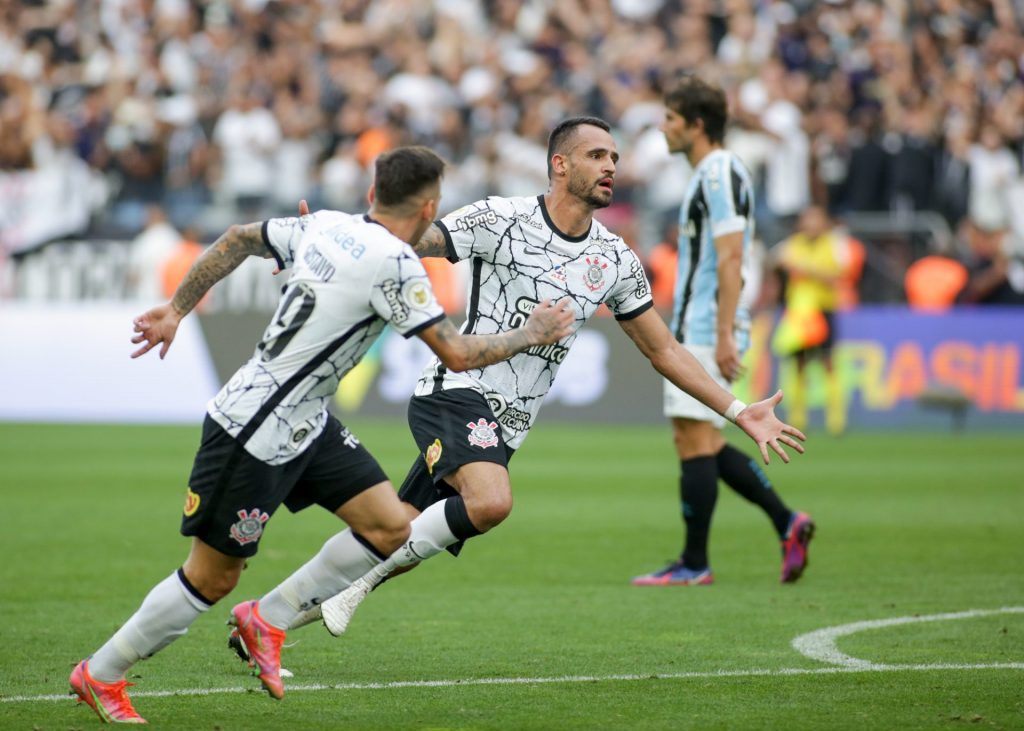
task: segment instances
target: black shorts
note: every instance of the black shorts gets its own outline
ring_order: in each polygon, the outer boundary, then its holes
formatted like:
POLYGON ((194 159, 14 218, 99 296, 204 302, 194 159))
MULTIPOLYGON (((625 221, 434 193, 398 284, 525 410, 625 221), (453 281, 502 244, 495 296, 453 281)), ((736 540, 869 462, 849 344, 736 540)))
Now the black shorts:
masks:
MULTIPOLYGON (((458 494, 443 478, 463 465, 475 462, 492 462, 507 468, 514 451, 505 444, 501 431, 485 398, 473 389, 454 389, 411 399, 408 409, 408 420, 410 429, 420 451, 398 493, 400 499, 414 506, 421 512, 431 505, 458 494)), ((447 549, 457 556, 464 542, 460 541, 447 549)))
POLYGON ((279 465, 269 465, 248 453, 243 446, 208 415, 203 424, 202 439, 190 477, 181 529, 183 535, 196 537, 225 554, 238 557, 248 557, 255 554, 266 523, 282 503, 293 513, 315 504, 333 513, 346 502, 367 489, 387 479, 377 462, 361 443, 333 415, 328 417, 323 431, 305 451, 293 460, 279 465))

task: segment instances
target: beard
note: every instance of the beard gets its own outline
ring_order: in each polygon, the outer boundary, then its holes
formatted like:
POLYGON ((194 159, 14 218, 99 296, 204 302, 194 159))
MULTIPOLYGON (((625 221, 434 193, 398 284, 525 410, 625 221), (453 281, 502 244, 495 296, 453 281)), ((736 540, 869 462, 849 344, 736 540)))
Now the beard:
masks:
POLYGON ((591 184, 582 174, 575 170, 570 173, 568 184, 568 192, 583 201, 593 209, 607 208, 612 202, 612 193, 599 188, 596 182, 591 184))

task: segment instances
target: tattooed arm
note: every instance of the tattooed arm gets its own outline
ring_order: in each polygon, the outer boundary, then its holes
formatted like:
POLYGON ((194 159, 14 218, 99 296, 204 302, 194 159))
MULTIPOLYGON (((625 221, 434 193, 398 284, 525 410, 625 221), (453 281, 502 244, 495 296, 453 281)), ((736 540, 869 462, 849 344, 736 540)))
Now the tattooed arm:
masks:
POLYGON ((411 246, 417 254, 422 258, 427 257, 448 257, 448 252, 446 238, 442 230, 436 223, 432 223, 418 241, 411 246))
POLYGON ((132 339, 133 344, 146 343, 130 356, 136 359, 156 346, 162 344, 159 356, 163 359, 173 341, 180 320, 192 310, 212 286, 232 272, 246 258, 253 255, 269 258, 273 255, 263 242, 260 222, 244 225, 233 225, 198 258, 175 292, 171 302, 152 309, 136 318, 133 323, 136 334, 132 339))
POLYGON ((446 319, 422 331, 419 336, 437 355, 446 368, 455 372, 486 366, 506 359, 533 346, 551 344, 571 334, 575 315, 567 299, 557 303, 546 300, 535 308, 524 326, 503 333, 490 335, 463 335, 446 319))

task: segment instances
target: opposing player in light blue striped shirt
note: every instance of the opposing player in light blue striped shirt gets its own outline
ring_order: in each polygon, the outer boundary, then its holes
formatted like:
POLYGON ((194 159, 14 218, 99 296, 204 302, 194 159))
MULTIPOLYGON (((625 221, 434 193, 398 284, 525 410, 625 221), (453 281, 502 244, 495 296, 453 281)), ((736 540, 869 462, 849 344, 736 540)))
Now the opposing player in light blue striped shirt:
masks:
MULTIPOLYGON (((727 118, 727 105, 724 91, 695 77, 685 77, 665 95, 666 115, 662 129, 671 152, 685 153, 694 171, 684 196, 679 217, 679 261, 671 328, 677 340, 698 359, 713 378, 726 389, 742 374, 741 358, 750 343, 750 316, 743 297, 744 282, 757 281, 752 254, 754 195, 749 173, 736 156, 722 147, 727 118)), ((664 389, 664 413, 670 418, 681 467, 680 491, 686 538, 680 559, 661 570, 632 579, 635 585, 705 585, 714 582, 706 550, 719 478, 767 513, 780 537, 783 557, 781 580, 786 583, 797 581, 807 564, 807 548, 815 527, 808 514, 789 510, 757 463, 726 442, 721 432, 725 418, 666 381, 664 389)))

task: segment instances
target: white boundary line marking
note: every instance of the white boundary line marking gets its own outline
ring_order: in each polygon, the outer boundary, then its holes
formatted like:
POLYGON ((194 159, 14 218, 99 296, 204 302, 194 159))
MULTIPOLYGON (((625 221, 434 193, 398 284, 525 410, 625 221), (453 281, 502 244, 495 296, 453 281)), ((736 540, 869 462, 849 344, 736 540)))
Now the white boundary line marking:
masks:
MULTIPOLYGON (((522 685, 690 679, 759 677, 784 675, 789 676, 845 674, 872 672, 926 671, 947 670, 980 670, 997 669, 1024 670, 1024 662, 983 664, 928 664, 870 667, 791 668, 671 673, 631 674, 595 676, 579 676, 487 678, 442 680, 402 681, 374 683, 311 684, 286 686, 286 692, 365 690, 383 690, 409 688, 442 688, 472 686, 522 685)), ((255 684, 249 687, 203 688, 158 691, 131 692, 132 698, 152 698, 182 696, 200 696, 263 692, 255 684)), ((0 697, 0 702, 7 703, 67 700, 74 697, 68 694, 0 697)))
POLYGON ((847 668, 866 670, 885 670, 903 669, 910 666, 875 663, 846 655, 837 648, 838 638, 867 630, 914 623, 956 620, 1003 614, 1024 614, 1024 607, 1016 606, 989 610, 970 610, 959 612, 863 621, 821 629, 796 637, 790 644, 796 651, 808 658, 847 668))
MULTIPOLYGON (((726 671, 699 671, 676 673, 618 674, 599 676, 578 676, 487 678, 356 683, 288 685, 287 692, 302 692, 360 690, 381 690, 411 688, 442 688, 470 686, 525 685, 691 679, 821 675, 860 673, 950 670, 954 671, 999 669, 1024 670, 1024 662, 969 664, 910 664, 892 665, 872 663, 842 654, 836 646, 837 638, 865 630, 919 622, 942 621, 1003 614, 1024 614, 1024 607, 1006 607, 993 610, 973 610, 951 613, 864 621, 822 629, 796 637, 791 644, 799 652, 809 658, 833 664, 828 668, 787 668, 726 671)), ((156 691, 140 691, 131 693, 133 698, 153 698, 239 694, 262 691, 254 685, 249 687, 202 688, 156 691)), ((19 703, 69 700, 74 695, 64 694, 0 696, 0 703, 19 703)))

